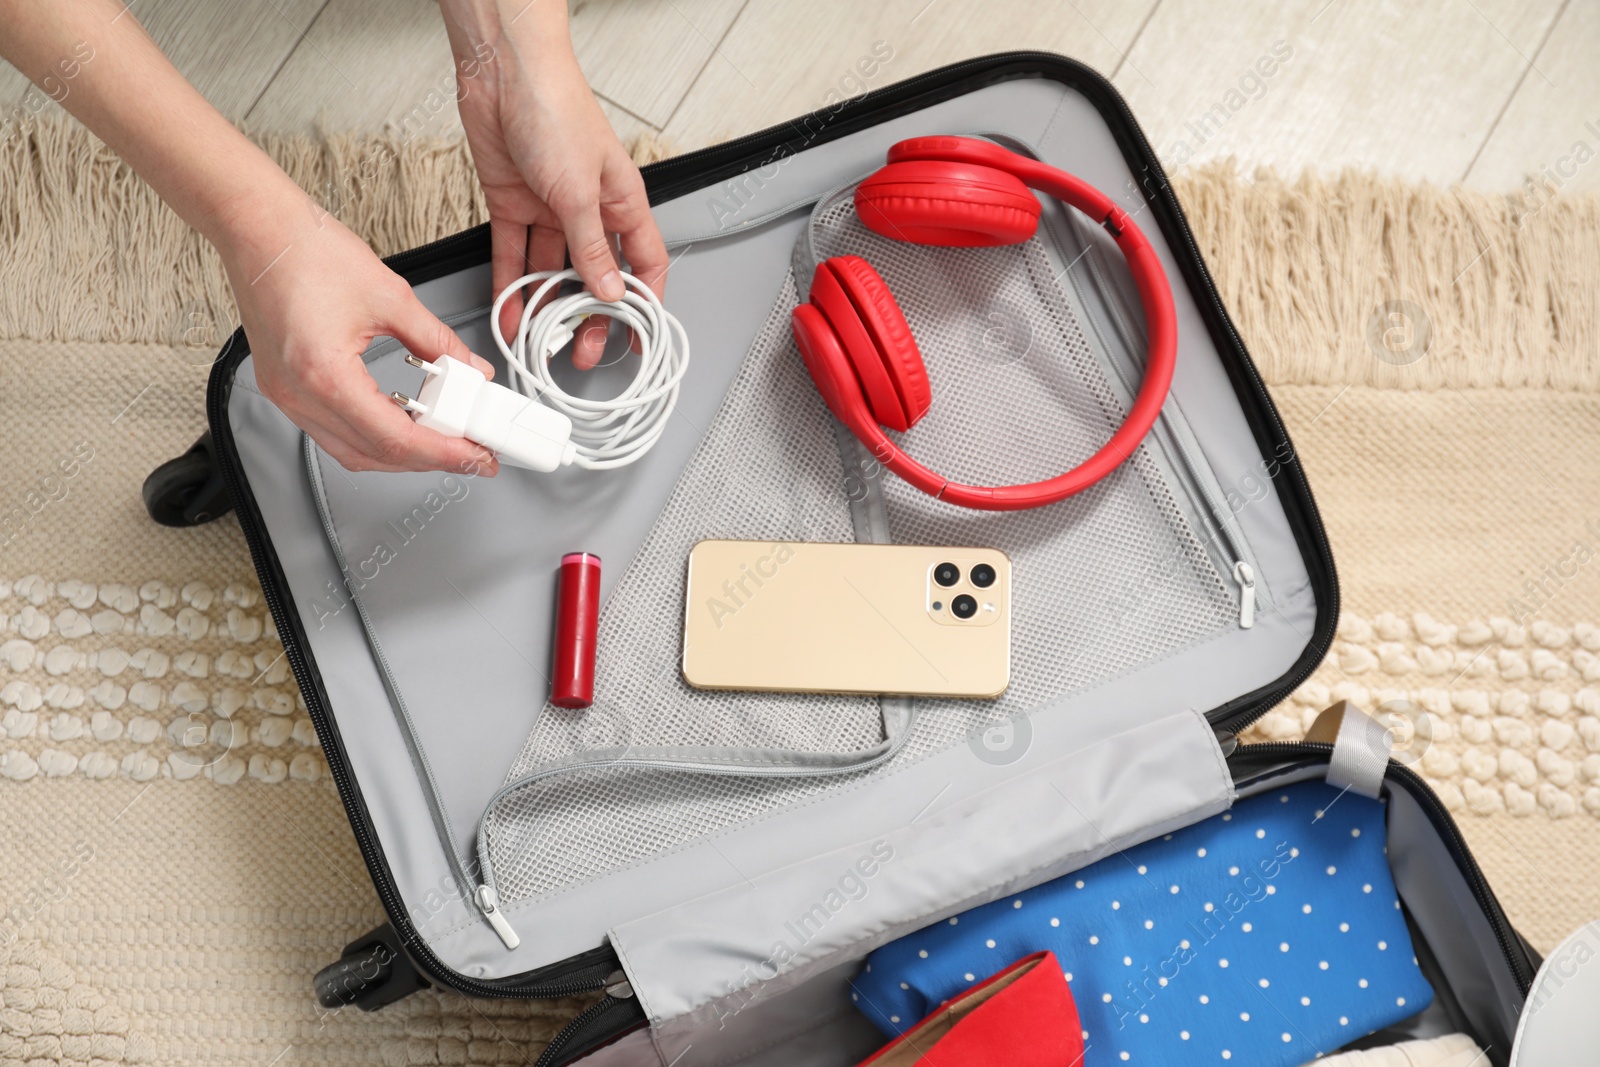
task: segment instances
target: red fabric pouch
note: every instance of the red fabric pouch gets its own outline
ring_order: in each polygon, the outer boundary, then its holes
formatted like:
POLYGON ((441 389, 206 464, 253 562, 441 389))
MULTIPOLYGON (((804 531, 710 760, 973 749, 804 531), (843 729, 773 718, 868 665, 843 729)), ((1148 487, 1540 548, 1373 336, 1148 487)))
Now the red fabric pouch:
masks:
POLYGON ((1040 952, 1024 958, 944 1003, 912 1028, 862 1062, 861 1067, 1075 1067, 1083 1057, 1082 1031, 1075 1004, 1058 962, 1051 952, 1040 952))

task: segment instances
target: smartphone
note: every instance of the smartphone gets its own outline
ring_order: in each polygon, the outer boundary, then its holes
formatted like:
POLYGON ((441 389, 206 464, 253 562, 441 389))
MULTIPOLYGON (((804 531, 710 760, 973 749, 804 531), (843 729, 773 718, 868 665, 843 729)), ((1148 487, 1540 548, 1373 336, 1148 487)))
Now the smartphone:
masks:
POLYGON ((682 670, 686 682, 696 688, 996 698, 1009 683, 1011 571, 1009 557, 996 549, 876 544, 705 540, 693 546, 688 562, 682 670))

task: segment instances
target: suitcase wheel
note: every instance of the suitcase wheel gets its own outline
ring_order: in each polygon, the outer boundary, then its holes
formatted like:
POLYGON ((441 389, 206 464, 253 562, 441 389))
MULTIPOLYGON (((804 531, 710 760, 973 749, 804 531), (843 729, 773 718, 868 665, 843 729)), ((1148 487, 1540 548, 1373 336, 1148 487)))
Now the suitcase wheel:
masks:
POLYGON ((155 522, 168 527, 193 527, 212 521, 232 509, 221 473, 212 457, 211 438, 208 431, 185 453, 157 467, 144 481, 142 493, 147 511, 155 522))
POLYGON ((325 1008, 334 1009, 354 1005, 365 1011, 375 1011, 430 985, 405 954, 393 929, 387 924, 346 946, 341 958, 319 971, 312 982, 319 1003, 325 1008))

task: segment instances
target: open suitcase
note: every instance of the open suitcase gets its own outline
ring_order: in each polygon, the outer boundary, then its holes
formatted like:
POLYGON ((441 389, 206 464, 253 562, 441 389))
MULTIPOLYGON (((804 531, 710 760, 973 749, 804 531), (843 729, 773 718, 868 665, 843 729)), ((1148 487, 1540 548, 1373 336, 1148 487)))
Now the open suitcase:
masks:
MULTIPOLYGON (((237 333, 217 359, 209 393, 210 446, 249 542, 264 591, 390 924, 358 940, 317 981, 324 1003, 377 1008, 431 982, 471 996, 529 998, 607 991, 545 1050, 539 1064, 849 1065, 884 1041, 850 1004, 847 985, 873 947, 1225 810, 1241 796, 1321 776, 1386 798, 1391 868, 1434 1003, 1386 1038, 1465 1030, 1504 1065, 1539 960, 1513 930, 1440 801, 1349 716, 1338 744, 1237 745, 1236 734, 1302 683, 1329 649, 1340 607, 1333 560, 1306 478, 1272 402, 1220 300, 1157 158, 1115 89, 1091 69, 1051 54, 1013 53, 951 65, 742 139, 645 168, 650 197, 674 258, 667 301, 693 338, 694 358, 673 425, 643 462, 608 473, 347 474, 256 391, 246 339, 237 333), (898 139, 932 132, 981 135, 1075 173, 1122 204, 1155 245, 1171 279, 1180 323, 1177 375, 1160 423, 1133 458, 1095 488, 1047 509, 1000 514, 959 511, 888 477, 830 416, 801 366, 788 323, 820 257, 852 251, 877 264, 905 306, 936 385, 933 412, 905 438, 930 465, 976 483, 1029 481, 1063 469, 1107 437, 1139 382, 1143 325, 1124 262, 1099 224, 1051 203, 1033 241, 1002 249, 926 248, 883 241, 855 219, 849 193, 898 139), (997 546, 1011 555, 1016 572, 1011 687, 996 701, 710 693, 686 688, 678 672, 685 558, 692 543, 706 537, 997 546), (544 706, 554 575, 561 555, 579 549, 605 559, 596 706, 581 713, 544 706), (831 892, 863 857, 876 857, 862 893, 831 892)), ((489 241, 483 226, 389 261, 476 352, 488 353, 489 241)), ((379 341, 364 357, 383 389, 415 390, 396 343, 379 341)), ((572 386, 605 396, 626 372, 626 360, 572 386)))

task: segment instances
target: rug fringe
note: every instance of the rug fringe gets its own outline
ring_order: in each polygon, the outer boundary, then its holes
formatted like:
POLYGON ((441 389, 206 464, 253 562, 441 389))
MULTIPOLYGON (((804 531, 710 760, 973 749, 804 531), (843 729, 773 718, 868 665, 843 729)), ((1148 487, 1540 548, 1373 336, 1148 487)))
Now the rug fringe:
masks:
POLYGON ((1179 176, 1174 183, 1231 315, 1269 382, 1417 388, 1505 386, 1597 391, 1600 380, 1600 195, 1533 188, 1505 195, 1407 182, 1350 170, 1328 179, 1306 174, 1291 182, 1267 170, 1246 174, 1228 161, 1179 176))
MULTIPOLYGON (((1533 185, 1510 195, 1418 184, 1357 172, 1289 179, 1223 162, 1180 174, 1173 181, 1226 304, 1268 382, 1416 388, 1530 386, 1600 392, 1600 194, 1562 193, 1533 185)), ((53 119, 5 142, 0 154, 0 338, 187 345, 227 335, 237 317, 219 259, 117 156, 76 123, 53 119)), ((377 135, 263 135, 256 139, 314 199, 386 255, 477 224, 487 217, 464 143, 377 135)), ((670 149, 652 137, 634 146, 636 160, 660 159, 670 149)))

